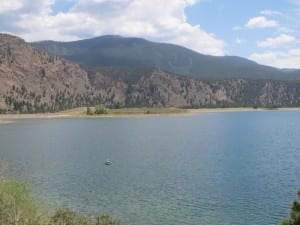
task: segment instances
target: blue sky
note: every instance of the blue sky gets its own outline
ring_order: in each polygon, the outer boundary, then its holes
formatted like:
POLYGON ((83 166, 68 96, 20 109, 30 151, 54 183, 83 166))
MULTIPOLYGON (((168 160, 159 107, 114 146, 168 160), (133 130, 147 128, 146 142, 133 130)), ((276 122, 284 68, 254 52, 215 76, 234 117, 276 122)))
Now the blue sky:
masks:
POLYGON ((9 33, 23 37, 26 41, 51 40, 67 41, 93 37, 108 34, 141 37, 154 41, 172 43, 184 46, 204 54, 217 55, 234 55, 244 57, 255 61, 259 63, 284 68, 300 68, 300 0, 160 0, 23 0, 1 0, 0 5, 0 32, 9 33))
MULTIPOLYGON (((228 0, 224 1, 212 0, 199 2, 191 7, 186 8, 187 21, 192 24, 200 24, 205 31, 212 33, 217 37, 225 41, 225 55, 236 55, 255 59, 254 54, 267 54, 271 55, 277 52, 288 52, 293 49, 296 53, 300 46, 299 44, 300 12, 300 1, 291 1, 281 0, 271 1, 267 0, 255 1, 248 1, 228 0), (252 18, 264 18, 268 21, 274 21, 278 25, 262 27, 247 27, 246 25, 252 18), (266 41, 278 40, 277 44, 263 45, 266 41), (281 43, 278 37, 282 37, 281 43)), ((298 56, 295 60, 291 59, 292 66, 285 62, 286 67, 300 67, 300 59, 298 56)), ((273 57, 269 62, 265 60, 268 64, 272 65, 273 57)))

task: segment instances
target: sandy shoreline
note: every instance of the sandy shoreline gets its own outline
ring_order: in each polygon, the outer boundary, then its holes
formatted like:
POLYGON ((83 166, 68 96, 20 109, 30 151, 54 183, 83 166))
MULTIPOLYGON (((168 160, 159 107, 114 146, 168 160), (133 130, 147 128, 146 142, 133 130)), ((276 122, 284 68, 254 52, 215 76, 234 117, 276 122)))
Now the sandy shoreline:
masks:
POLYGON ((282 108, 271 109, 267 108, 258 108, 256 109, 252 108, 248 107, 250 108, 244 107, 246 108, 216 108, 198 109, 188 109, 188 113, 211 113, 228 112, 243 112, 260 111, 300 111, 300 107, 282 108))
MULTIPOLYGON (((204 109, 188 109, 184 112, 172 113, 173 112, 147 114, 145 113, 125 114, 127 113, 121 114, 109 114, 94 116, 88 116, 84 114, 84 111, 73 110, 63 111, 65 112, 51 113, 25 114, 8 114, 0 115, 0 124, 5 124, 13 122, 14 120, 25 119, 44 119, 67 118, 118 118, 135 117, 139 117, 164 116, 169 116, 167 115, 173 116, 180 115, 182 116, 199 114, 206 113, 210 113, 233 112, 239 112, 262 111, 270 111, 271 109, 260 108, 256 109, 250 108, 206 108, 204 109)), ((300 111, 300 108, 279 108, 273 110, 280 111, 300 111)))

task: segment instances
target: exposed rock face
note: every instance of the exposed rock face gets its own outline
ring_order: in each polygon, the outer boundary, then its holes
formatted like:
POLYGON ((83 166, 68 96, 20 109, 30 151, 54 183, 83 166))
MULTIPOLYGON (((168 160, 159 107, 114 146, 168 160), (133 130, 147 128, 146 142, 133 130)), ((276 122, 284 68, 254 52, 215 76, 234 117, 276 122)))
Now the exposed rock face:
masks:
POLYGON ((106 102, 112 105, 129 106, 147 106, 164 107, 168 106, 183 107, 243 107, 247 106, 272 107, 283 107, 300 106, 300 82, 252 80, 238 79, 229 79, 217 81, 203 81, 180 76, 176 76, 160 71, 155 70, 151 75, 143 76, 135 82, 129 85, 121 81, 116 81, 106 76, 98 74, 93 77, 93 83, 96 89, 100 90, 106 102))
POLYGON ((221 107, 238 106, 279 107, 300 106, 300 82, 292 81, 247 80, 241 78, 212 81, 199 80, 187 77, 172 75, 159 70, 154 70, 146 74, 140 74, 130 82, 126 82, 106 76, 99 72, 90 72, 89 74, 77 65, 56 56, 52 56, 29 45, 19 38, 10 35, 0 34, 0 114, 7 111, 14 112, 38 112, 55 111, 79 106, 103 103, 110 107, 135 106, 143 106, 166 107, 170 106, 181 107, 221 107))
POLYGON ((125 106, 126 97, 127 95, 128 86, 125 82, 115 80, 98 72, 97 72, 93 74, 90 74, 90 78, 92 86, 94 87, 101 96, 103 102, 110 106, 114 106, 118 105, 121 106, 125 106))
POLYGON ((77 65, 55 56, 51 56, 46 53, 34 48, 26 43, 22 39, 8 35, 0 34, 0 88, 1 92, 0 103, 0 108, 6 108, 13 111, 36 111, 36 109, 48 111, 52 109, 58 110, 64 102, 68 102, 65 107, 73 107, 77 105, 84 104, 83 97, 91 87, 90 86, 87 73, 77 65))

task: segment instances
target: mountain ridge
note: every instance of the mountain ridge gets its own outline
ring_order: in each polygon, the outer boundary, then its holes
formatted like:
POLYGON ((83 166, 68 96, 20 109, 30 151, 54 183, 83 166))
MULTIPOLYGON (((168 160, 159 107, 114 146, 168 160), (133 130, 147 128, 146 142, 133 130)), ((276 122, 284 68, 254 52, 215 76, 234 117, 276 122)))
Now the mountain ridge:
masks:
POLYGON ((295 80, 247 79, 243 78, 203 79, 187 76, 178 75, 164 71, 158 68, 144 67, 135 68, 127 67, 115 67, 97 68, 85 70, 73 62, 36 48, 17 37, 9 35, 0 34, 0 113, 22 113, 53 112, 81 106, 89 106, 97 104, 104 104, 108 107, 171 107, 199 108, 216 107, 300 107, 300 80, 295 80))
POLYGON ((288 73, 278 68, 262 65, 250 60, 237 56, 212 56, 202 54, 181 46, 167 43, 158 43, 145 40, 147 39, 126 37, 111 35, 107 35, 94 38, 68 42, 43 41, 31 44, 50 53, 61 56, 79 64, 87 70, 91 69, 94 70, 100 67, 130 67, 134 68, 141 67, 149 67, 159 69, 171 73, 202 79, 217 79, 236 78, 259 79, 275 79, 280 80, 293 79, 300 79, 300 70, 295 70, 288 73))

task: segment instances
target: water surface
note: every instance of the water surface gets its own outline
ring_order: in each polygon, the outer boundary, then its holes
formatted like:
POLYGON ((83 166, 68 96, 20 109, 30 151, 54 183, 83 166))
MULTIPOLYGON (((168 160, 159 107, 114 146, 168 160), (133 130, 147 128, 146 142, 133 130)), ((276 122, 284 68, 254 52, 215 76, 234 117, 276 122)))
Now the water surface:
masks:
POLYGON ((296 192, 300 185, 300 112, 265 111, 267 112, 243 112, 213 113, 191 116, 164 116, 141 118, 99 119, 51 119, 19 120, 14 123, 0 126, 0 157, 4 158, 9 164, 8 174, 31 182, 35 193, 52 208, 67 207, 88 214, 95 214, 106 212, 121 220, 123 224, 140 225, 250 225, 257 224, 264 225, 277 224, 287 216, 290 203, 296 196, 296 192), (108 157, 114 164, 108 167, 103 164, 108 157))

